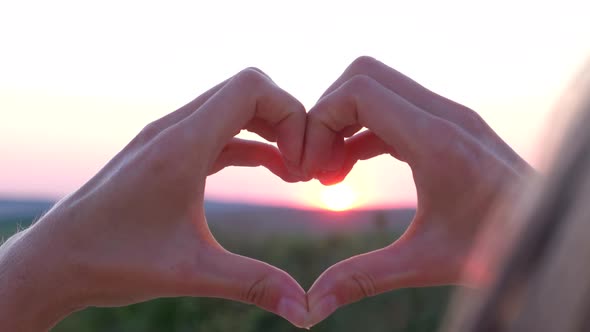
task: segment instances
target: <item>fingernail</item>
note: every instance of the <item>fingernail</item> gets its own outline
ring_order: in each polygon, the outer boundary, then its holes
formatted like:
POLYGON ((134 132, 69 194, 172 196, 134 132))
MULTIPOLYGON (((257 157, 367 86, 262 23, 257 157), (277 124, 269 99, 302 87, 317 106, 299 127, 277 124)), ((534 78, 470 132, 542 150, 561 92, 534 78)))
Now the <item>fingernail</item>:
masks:
POLYGON ((336 299, 333 295, 329 295, 320 300, 316 305, 311 308, 310 316, 305 325, 306 328, 309 328, 323 320, 335 311, 338 307, 336 299))
POLYGON ((286 319, 293 324, 299 327, 303 326, 304 323, 307 317, 307 311, 305 307, 300 303, 293 300, 289 298, 282 298, 278 304, 277 313, 281 316, 286 319))

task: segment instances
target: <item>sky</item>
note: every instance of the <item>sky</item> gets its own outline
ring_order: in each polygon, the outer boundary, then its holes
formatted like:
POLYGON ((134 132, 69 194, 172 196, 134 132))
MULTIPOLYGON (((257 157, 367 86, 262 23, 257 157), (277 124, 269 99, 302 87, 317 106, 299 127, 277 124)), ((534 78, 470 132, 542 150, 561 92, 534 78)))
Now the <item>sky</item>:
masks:
MULTIPOLYGON (((562 114, 555 107, 562 93, 590 56, 590 26, 583 1, 431 1, 165 1, 24 1, 0 1, 0 196, 58 198, 79 188, 149 122, 169 113, 245 67, 254 66, 264 70, 274 81, 301 101, 308 109, 356 56, 373 56, 436 92, 476 110, 518 153, 535 166, 541 168, 546 134, 562 114)), ((415 204, 415 189, 408 166, 389 157, 383 156, 359 163, 339 189, 329 191, 316 181, 288 185, 261 168, 229 168, 207 179, 206 196, 212 199, 304 207, 326 206, 338 194, 358 207, 389 207, 415 204)))

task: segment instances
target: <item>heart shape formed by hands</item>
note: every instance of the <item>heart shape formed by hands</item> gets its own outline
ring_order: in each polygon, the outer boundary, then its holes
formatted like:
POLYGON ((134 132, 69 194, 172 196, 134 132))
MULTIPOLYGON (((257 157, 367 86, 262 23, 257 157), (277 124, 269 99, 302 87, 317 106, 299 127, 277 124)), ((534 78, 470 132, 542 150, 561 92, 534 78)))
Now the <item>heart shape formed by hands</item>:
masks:
MULTIPOLYGON (((409 165, 412 170, 418 193, 418 206, 416 216, 403 236, 388 247, 348 259, 333 266, 322 274, 307 293, 307 315, 303 315, 301 307, 291 302, 278 304, 277 311, 297 325, 308 327, 318 323, 342 305, 396 288, 476 282, 475 277, 466 277, 463 273, 476 234, 489 210, 500 201, 507 185, 530 173, 530 166, 524 161, 472 110, 431 92, 400 73, 371 58, 363 57, 356 60, 333 85, 329 87, 308 114, 301 163, 298 170, 292 158, 300 148, 287 148, 286 135, 276 135, 288 169, 296 176, 313 177, 325 184, 332 184, 343 180, 356 162, 387 153, 409 165), (363 127, 369 130, 358 133, 363 127)), ((265 164, 283 178, 288 178, 275 164, 265 164)), ((249 129, 262 134, 260 127, 249 129)), ((266 134, 265 138, 273 140, 274 136, 266 134)))
POLYGON ((300 103, 257 69, 247 69, 215 87, 181 108, 149 125, 87 184, 58 204, 36 228, 59 229, 51 225, 69 222, 60 228, 67 252, 77 253, 68 257, 67 264, 84 276, 72 272, 62 278, 69 283, 70 298, 84 298, 83 303, 68 304, 77 308, 89 305, 121 305, 164 296, 201 296, 220 297, 250 303, 279 314, 298 326, 309 327, 321 321, 339 307, 365 297, 402 287, 422 286, 466 282, 463 273, 475 235, 491 207, 503 198, 504 188, 530 172, 530 167, 486 125, 476 112, 433 93, 396 71, 371 58, 363 57, 356 60, 307 113, 300 103), (306 293, 286 272, 262 262, 228 252, 215 239, 208 228, 203 205, 206 177, 228 166, 264 166, 287 182, 306 181, 317 177, 324 185, 341 181, 358 161, 385 153, 407 163, 412 171, 418 194, 417 212, 411 224, 401 238, 385 248, 348 259, 327 269, 306 293), (243 129, 253 131, 278 146, 234 138, 243 129))

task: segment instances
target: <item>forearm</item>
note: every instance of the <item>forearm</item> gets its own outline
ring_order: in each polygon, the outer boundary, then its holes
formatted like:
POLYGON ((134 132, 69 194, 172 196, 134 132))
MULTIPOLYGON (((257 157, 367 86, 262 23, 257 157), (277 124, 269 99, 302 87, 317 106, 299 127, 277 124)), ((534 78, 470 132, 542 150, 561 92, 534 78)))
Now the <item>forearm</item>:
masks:
POLYGON ((0 247, 0 331, 47 331, 63 318, 80 307, 78 297, 75 293, 74 279, 67 263, 68 252, 64 252, 63 241, 51 235, 50 229, 55 229, 49 220, 40 220, 36 225, 15 235, 0 247))

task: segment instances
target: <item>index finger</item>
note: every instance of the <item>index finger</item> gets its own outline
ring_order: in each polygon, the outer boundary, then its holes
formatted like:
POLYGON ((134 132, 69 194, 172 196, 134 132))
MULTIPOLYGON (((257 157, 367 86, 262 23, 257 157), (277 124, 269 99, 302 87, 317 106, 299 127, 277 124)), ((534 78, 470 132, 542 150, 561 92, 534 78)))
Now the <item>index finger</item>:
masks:
POLYGON ((191 135, 194 144, 204 148, 217 155, 224 145, 228 142, 243 129, 254 119, 259 119, 263 121, 276 131, 277 145, 288 165, 293 166, 298 166, 301 158, 306 121, 306 114, 303 105, 296 99, 280 88, 266 76, 253 69, 246 69, 235 76, 196 111, 180 123, 187 132, 192 132, 196 135, 191 135))
POLYGON ((477 112, 463 105, 434 92, 398 71, 375 59, 367 56, 362 56, 353 61, 344 72, 326 91, 322 96, 323 97, 329 94, 356 75, 367 75, 385 87, 422 110, 451 123, 468 133, 506 160, 525 169, 529 169, 528 164, 511 148, 507 145, 481 117, 477 112))
POLYGON ((404 98, 404 99, 431 114, 445 119, 462 127, 469 132, 478 133, 482 128, 472 128, 469 119, 477 116, 477 114, 468 108, 462 105, 444 97, 428 89, 400 72, 373 58, 366 56, 362 56, 353 61, 339 78, 323 93, 322 98, 334 91, 348 80, 357 75, 365 75, 370 77, 388 89, 404 98))
POLYGON ((305 149, 302 168, 311 174, 317 174, 325 168, 325 159, 321 157, 330 154, 330 145, 335 136, 343 129, 352 125, 360 125, 367 128, 382 140, 388 146, 395 151, 395 157, 415 167, 431 150, 453 138, 454 128, 451 123, 436 117, 422 110, 368 76, 358 75, 349 80, 338 88, 321 99, 309 112, 306 133, 306 139, 315 144, 307 144, 305 149))

